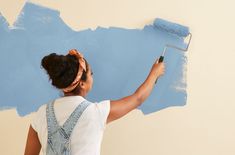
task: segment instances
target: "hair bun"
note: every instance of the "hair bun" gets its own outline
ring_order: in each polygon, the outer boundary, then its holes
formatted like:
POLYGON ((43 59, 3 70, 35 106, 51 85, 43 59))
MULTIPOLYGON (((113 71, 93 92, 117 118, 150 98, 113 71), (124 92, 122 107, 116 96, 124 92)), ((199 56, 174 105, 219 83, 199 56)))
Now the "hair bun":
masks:
POLYGON ((78 67, 77 68, 77 63, 76 59, 68 55, 66 56, 62 55, 58 55, 55 53, 51 53, 43 58, 41 62, 42 67, 46 70, 49 76, 52 81, 52 85, 56 86, 58 88, 63 88, 67 86, 72 82, 76 75, 78 67))

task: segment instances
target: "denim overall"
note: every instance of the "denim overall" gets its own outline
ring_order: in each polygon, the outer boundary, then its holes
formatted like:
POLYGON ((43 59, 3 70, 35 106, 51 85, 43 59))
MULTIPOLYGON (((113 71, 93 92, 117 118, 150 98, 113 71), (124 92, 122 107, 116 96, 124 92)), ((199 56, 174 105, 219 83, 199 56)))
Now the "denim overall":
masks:
POLYGON ((46 110, 47 121, 48 133, 48 138, 47 142, 46 155, 71 155, 70 136, 72 132, 72 131, 83 112, 91 103, 85 100, 80 104, 79 104, 66 121, 62 126, 59 125, 56 119, 54 110, 53 106, 55 101, 51 103, 48 104, 46 110))

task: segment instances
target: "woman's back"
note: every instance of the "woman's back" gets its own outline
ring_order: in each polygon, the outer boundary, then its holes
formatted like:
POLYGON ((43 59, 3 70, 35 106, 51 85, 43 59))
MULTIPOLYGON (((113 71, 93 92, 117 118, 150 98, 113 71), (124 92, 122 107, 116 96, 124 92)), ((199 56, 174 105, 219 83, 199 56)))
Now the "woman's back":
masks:
MULTIPOLYGON (((100 155, 100 147, 107 119, 110 109, 110 101, 106 100, 99 103, 94 103, 88 106, 79 119, 72 132, 71 137, 71 151, 72 155, 100 155)), ((61 127, 67 119, 68 119, 70 115, 81 102, 85 100, 82 96, 70 96, 66 97, 63 97, 56 100, 54 104, 55 115, 58 122, 61 127)), ((46 105, 42 105, 38 110, 34 119, 31 124, 33 128, 38 134, 39 140, 42 146, 42 153, 45 154, 47 145, 47 138, 48 132, 47 128, 46 109, 46 105)))
MULTIPOLYGON (((136 90, 133 94, 114 100, 110 100, 104 101, 90 105, 84 112, 78 121, 71 135, 71 143, 72 155, 100 155, 100 147, 106 123, 109 123, 122 117, 142 104, 147 99, 156 83, 156 81, 160 76, 164 74, 164 64, 157 60, 153 65, 146 79, 136 90)), ((71 49, 67 55, 58 55, 54 53, 44 57, 41 62, 42 66, 47 72, 52 83, 56 88, 63 92, 65 97, 56 100, 54 105, 56 118, 61 126, 64 123, 79 104, 84 101, 84 97, 89 93, 93 85, 93 73, 91 67, 83 57, 83 55, 75 49, 71 49)), ((25 155, 38 155, 41 149, 44 154, 45 154, 47 143, 47 133, 46 104, 39 109, 35 118, 29 128, 25 151, 25 155)))

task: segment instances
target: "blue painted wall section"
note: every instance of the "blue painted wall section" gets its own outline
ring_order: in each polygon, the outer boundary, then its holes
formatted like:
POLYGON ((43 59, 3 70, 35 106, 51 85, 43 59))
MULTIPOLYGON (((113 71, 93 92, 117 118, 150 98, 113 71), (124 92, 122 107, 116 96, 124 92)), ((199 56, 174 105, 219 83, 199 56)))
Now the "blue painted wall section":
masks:
MULTIPOLYGON (((17 20, 11 29, 4 17, 0 15, 0 69, 1 73, 0 80, 0 108, 3 110, 7 108, 16 108, 20 116, 23 116, 37 110, 38 107, 62 95, 58 90, 51 86, 49 79, 40 65, 42 57, 50 53, 55 52, 61 54, 66 54, 69 49, 75 48, 82 52, 92 67, 94 74, 94 86, 87 99, 93 101, 100 101, 106 99, 117 99, 129 95, 135 91, 138 87, 146 78, 154 62, 161 54, 165 44, 168 43, 180 46, 185 46, 183 39, 161 31, 157 29, 152 25, 147 25, 142 29, 129 29, 113 27, 107 28, 98 27, 96 30, 87 29, 82 31, 75 31, 65 24, 60 17, 59 11, 54 10, 40 6, 27 2, 21 12, 17 20)), ((187 61, 186 54, 170 48, 165 54, 166 71, 165 75, 158 80, 158 82, 151 95, 139 108, 145 115, 171 106, 185 106, 187 97, 185 76, 187 61)))

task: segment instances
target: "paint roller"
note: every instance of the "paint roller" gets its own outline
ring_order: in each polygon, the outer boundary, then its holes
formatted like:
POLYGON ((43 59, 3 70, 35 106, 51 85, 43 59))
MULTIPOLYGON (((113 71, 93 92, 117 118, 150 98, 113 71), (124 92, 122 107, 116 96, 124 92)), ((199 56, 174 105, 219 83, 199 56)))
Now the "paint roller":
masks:
MULTIPOLYGON (((158 62, 163 62, 165 53, 168 48, 173 48, 182 51, 187 51, 191 41, 192 35, 189 31, 189 28, 185 26, 184 26, 171 22, 158 18, 154 21, 154 27, 164 32, 166 32, 177 37, 183 38, 184 39, 188 38, 188 43, 187 43, 185 48, 179 47, 175 45, 170 44, 166 44, 162 53, 162 54, 159 59, 158 62)), ((156 79, 156 81, 155 84, 157 81, 156 79)))

